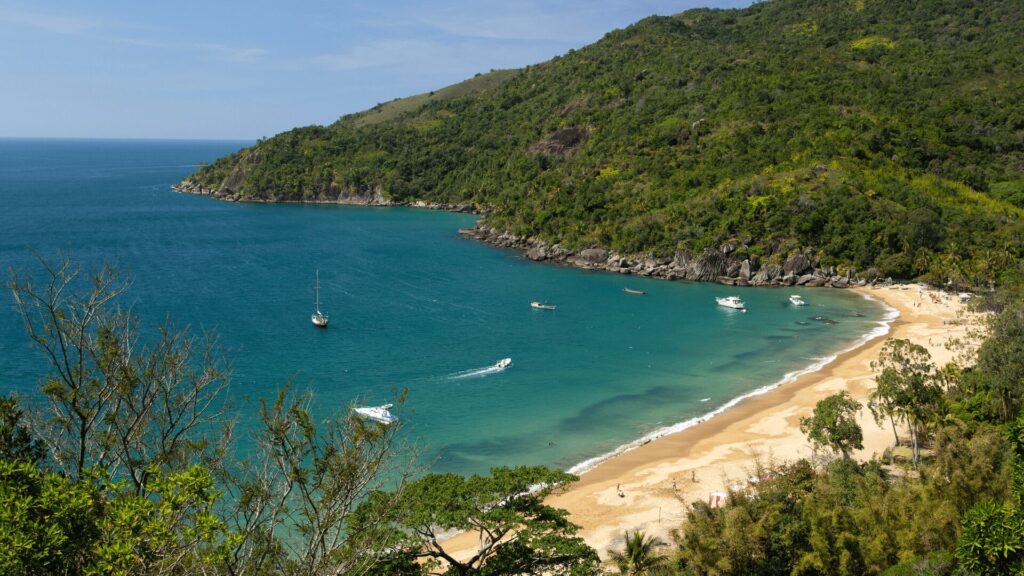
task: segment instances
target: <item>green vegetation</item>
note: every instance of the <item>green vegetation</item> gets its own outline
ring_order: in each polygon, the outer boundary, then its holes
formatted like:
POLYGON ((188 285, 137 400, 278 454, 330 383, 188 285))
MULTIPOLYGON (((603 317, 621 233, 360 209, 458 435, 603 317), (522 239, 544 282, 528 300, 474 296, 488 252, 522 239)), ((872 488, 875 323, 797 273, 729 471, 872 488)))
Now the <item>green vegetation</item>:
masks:
MULTIPOLYGON (((402 508, 401 518, 394 526, 394 539, 402 543, 395 546, 393 554, 400 558, 425 558, 424 568, 450 574, 562 574, 573 575, 596 574, 598 570, 598 555, 575 534, 577 527, 568 520, 566 512, 544 504, 543 500, 559 486, 577 480, 575 476, 541 467, 493 468, 489 477, 473 476, 467 478, 454 474, 429 474, 405 487, 396 504, 402 508), (448 544, 438 541, 440 534, 464 532, 475 536, 476 552, 468 558, 457 558, 448 544)), ((364 512, 393 507, 394 493, 377 493, 364 506, 364 512)))
POLYGON ((809 438, 816 449, 827 448, 834 453, 841 454, 844 459, 849 459, 852 450, 863 448, 863 433, 856 419, 856 414, 862 406, 844 391, 821 400, 816 404, 812 416, 801 418, 800 429, 809 438))
POLYGON ((635 576, 660 573, 665 574, 671 574, 668 565, 668 558, 657 553, 657 547, 664 544, 659 538, 649 536, 638 530, 630 534, 627 530, 624 534, 625 547, 623 551, 613 550, 609 552, 610 559, 622 576, 635 576))
MULTIPOLYGON (((818 467, 806 460, 760 467, 755 473, 761 481, 748 492, 733 492, 726 507, 715 509, 702 502, 694 503, 679 541, 677 569, 683 575, 778 574, 896 575, 1017 574, 1024 565, 1024 514, 1020 510, 1024 484, 1024 414, 1014 398, 1024 387, 1024 354, 1018 354, 1024 322, 1024 311, 1018 303, 989 318, 989 335, 977 351, 975 365, 968 369, 934 367, 927 351, 900 339, 887 342, 876 366, 878 388, 870 403, 876 418, 893 418, 912 432, 915 471, 877 460, 861 464, 844 457, 818 467), (926 458, 918 448, 926 442, 931 450, 926 458)), ((835 452, 845 453, 837 439, 859 438, 861 432, 855 421, 841 416, 857 409, 841 394, 823 400, 802 427, 815 444, 832 444, 835 452)))
POLYGON ((598 245, 623 253, 693 251, 732 242, 767 263, 776 263, 798 247, 816 247, 822 264, 960 284, 986 285, 1013 272, 1024 241, 1024 111, 1024 70, 1018 49, 1024 42, 1024 17, 1018 1, 927 0, 919 2, 775 0, 740 10, 693 10, 669 17, 652 17, 544 64, 482 76, 432 95, 396 101, 323 127, 303 127, 276 136, 202 168, 190 178, 193 184, 243 199, 329 201, 352 196, 474 204, 487 209, 488 225, 576 249, 598 245))

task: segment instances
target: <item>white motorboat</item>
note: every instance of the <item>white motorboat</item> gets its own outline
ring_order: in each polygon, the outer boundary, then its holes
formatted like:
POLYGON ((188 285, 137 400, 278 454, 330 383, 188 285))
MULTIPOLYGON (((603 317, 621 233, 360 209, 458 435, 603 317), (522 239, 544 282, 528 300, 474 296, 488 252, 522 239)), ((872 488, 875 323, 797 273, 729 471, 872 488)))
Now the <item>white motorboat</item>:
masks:
POLYGON ((394 404, 385 404, 385 405, 373 407, 358 407, 353 409, 357 414, 368 419, 384 424, 390 424, 398 422, 399 418, 389 412, 389 410, 394 404))
POLYGON ((716 302, 721 306, 740 310, 746 312, 746 307, 742 300, 737 296, 729 296, 727 297, 716 297, 716 302))
POLYGON ((493 367, 500 369, 504 369, 510 366, 512 362, 511 358, 503 358, 496 363, 493 367))
POLYGON ((322 328, 326 328, 329 322, 327 314, 322 313, 319 308, 319 275, 317 269, 316 273, 315 290, 315 310, 311 317, 312 324, 317 327, 322 328))
POLYGON ((808 305, 806 301, 803 300, 801 296, 793 294, 789 298, 790 302, 794 305, 799 306, 804 306, 808 305))
POLYGON ((534 301, 530 304, 533 309, 548 310, 555 310, 557 306, 545 304, 539 301, 534 301))

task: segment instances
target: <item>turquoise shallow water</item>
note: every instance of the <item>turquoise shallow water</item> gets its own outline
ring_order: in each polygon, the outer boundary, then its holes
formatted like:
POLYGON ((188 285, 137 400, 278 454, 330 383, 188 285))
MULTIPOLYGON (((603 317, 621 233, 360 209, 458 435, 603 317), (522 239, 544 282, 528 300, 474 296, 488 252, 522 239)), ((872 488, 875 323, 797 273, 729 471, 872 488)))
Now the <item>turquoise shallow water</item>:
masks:
MULTIPOLYGON (((254 399, 271 396, 287 380, 316 391, 318 411, 342 410, 353 398, 384 402, 394 388, 409 387, 410 397, 403 417, 438 471, 477 472, 499 464, 548 464, 568 468, 661 428, 705 414, 851 345, 877 326, 885 311, 855 294, 836 290, 735 289, 716 285, 660 281, 532 263, 513 252, 458 238, 457 229, 472 225, 472 216, 422 210, 325 206, 226 204, 170 191, 168 186, 191 172, 195 164, 238 149, 240 142, 0 140, 0 261, 5 269, 37 270, 34 253, 53 258, 66 248, 87 267, 109 260, 132 274, 133 284, 127 299, 153 328, 169 315, 177 324, 216 330, 234 362, 232 393, 246 426, 254 399), (310 325, 314 269, 320 268, 323 309, 331 315, 331 329, 320 331, 310 325), (741 294, 751 310, 745 315, 716 306, 714 296, 741 294), (502 373, 460 377, 509 356, 514 365, 502 373), (554 312, 532 310, 528 303, 535 298, 559 305, 554 312), (811 306, 796 309, 787 302, 789 293, 801 293, 811 306), (806 320, 815 314, 837 319, 835 326, 806 320), (625 286, 648 291, 643 298, 622 293, 625 286)), ((0 391, 31 395, 46 366, 28 343, 8 292, 0 294, 0 391)))

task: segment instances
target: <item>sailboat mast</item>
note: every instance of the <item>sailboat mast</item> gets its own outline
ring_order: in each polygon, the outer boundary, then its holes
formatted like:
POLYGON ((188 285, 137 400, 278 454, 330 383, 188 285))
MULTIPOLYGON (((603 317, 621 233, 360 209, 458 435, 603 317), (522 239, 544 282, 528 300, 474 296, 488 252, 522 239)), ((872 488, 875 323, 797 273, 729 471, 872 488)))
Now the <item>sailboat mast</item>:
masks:
POLYGON ((319 312, 319 272, 317 268, 316 272, 315 291, 315 307, 318 314, 319 312))

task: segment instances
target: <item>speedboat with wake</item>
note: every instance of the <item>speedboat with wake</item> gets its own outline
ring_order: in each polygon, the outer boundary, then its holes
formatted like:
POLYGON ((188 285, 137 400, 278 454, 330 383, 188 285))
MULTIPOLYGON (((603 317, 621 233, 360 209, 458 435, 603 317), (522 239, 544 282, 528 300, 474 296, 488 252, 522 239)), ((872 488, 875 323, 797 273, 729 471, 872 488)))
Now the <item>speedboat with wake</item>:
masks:
POLYGON ((794 295, 789 296, 789 300, 793 305, 800 306, 804 306, 808 305, 806 301, 804 301, 800 295, 794 295))
POLYGON ((392 424, 398 422, 399 418, 390 413, 389 409, 394 405, 389 403, 381 406, 371 407, 357 407, 353 410, 360 416, 384 424, 392 424))
POLYGON ((716 297, 716 302, 721 306, 739 310, 745 312, 747 311, 744 302, 737 296, 729 296, 727 297, 716 297))
POLYGON ((512 362, 511 358, 503 358, 497 362, 493 367, 499 369, 504 369, 510 366, 512 362))

